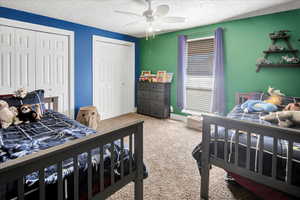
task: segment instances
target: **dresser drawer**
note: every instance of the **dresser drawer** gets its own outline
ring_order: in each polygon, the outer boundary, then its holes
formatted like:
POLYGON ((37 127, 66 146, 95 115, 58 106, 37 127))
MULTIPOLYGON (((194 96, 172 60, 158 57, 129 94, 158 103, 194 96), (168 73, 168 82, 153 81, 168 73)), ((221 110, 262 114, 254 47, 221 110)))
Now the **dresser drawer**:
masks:
POLYGON ((139 90, 138 93, 138 99, 150 99, 151 98, 151 94, 149 90, 139 90))
POLYGON ((138 101, 137 110, 138 113, 141 114, 146 114, 146 115, 150 114, 151 106, 150 108, 150 103, 147 101, 138 101))
POLYGON ((153 103, 153 101, 150 105, 150 115, 155 116, 153 117, 163 118, 165 117, 166 109, 167 108, 160 103, 153 103))
POLYGON ((150 90, 151 88, 151 91, 158 91, 163 92, 165 88, 165 85, 160 83, 155 83, 157 84, 151 84, 150 88, 151 86, 150 90))
POLYGON ((163 92, 155 91, 151 91, 150 95, 150 99, 153 101, 157 102, 161 102, 162 104, 164 103, 165 95, 163 92))
POLYGON ((147 82, 139 82, 138 86, 138 90, 147 90, 151 89, 151 84, 147 82))

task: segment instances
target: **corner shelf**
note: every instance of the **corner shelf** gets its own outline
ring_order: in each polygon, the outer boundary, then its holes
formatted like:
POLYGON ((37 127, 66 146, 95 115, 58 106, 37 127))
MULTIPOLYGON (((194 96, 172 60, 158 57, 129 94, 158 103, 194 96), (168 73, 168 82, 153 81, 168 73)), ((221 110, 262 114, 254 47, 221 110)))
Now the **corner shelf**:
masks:
POLYGON ((285 50, 279 50, 275 51, 267 50, 262 52, 266 54, 277 53, 295 53, 299 51, 296 49, 287 50, 289 49, 285 50))
POLYGON ((264 67, 273 68, 288 67, 299 67, 300 69, 300 63, 296 63, 298 64, 263 64, 257 65, 256 73, 257 72, 261 71, 260 70, 260 68, 264 67))
MULTIPOLYGON (((280 54, 289 53, 293 54, 295 58, 299 59, 298 55, 298 50, 293 48, 289 40, 290 39, 290 35, 288 35, 285 33, 290 31, 284 30, 283 31, 279 31, 272 33, 269 34, 269 37, 272 41, 272 45, 275 45, 278 41, 279 40, 284 40, 282 41, 286 43, 286 48, 283 50, 271 50, 269 49, 262 52, 265 54, 264 59, 267 59, 270 54, 280 54), (279 33, 281 34, 279 35, 275 35, 279 33)), ((280 64, 281 63, 273 64, 257 64, 256 67, 256 72, 259 72, 262 67, 272 68, 285 67, 290 67, 294 68, 296 67, 300 67, 300 62, 295 64, 294 63, 290 63, 280 64)))
POLYGON ((271 41, 272 40, 284 39, 288 39, 291 37, 288 35, 284 36, 270 36, 271 41))

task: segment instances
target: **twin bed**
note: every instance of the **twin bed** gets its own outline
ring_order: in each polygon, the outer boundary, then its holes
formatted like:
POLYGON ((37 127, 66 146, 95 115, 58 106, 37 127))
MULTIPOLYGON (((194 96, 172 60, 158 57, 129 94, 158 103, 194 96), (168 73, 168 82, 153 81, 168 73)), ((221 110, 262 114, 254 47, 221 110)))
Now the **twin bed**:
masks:
POLYGON ((135 199, 143 199, 143 179, 147 176, 147 172, 143 162, 143 121, 134 121, 130 123, 117 125, 107 130, 98 132, 80 124, 79 123, 56 111, 58 107, 58 99, 55 97, 44 99, 42 103, 52 108, 45 111, 43 117, 40 121, 11 126, 7 129, 0 129, 0 200, 13 199, 42 199, 56 199, 61 200, 66 199, 79 200, 96 198, 99 199, 104 199, 134 180, 135 186, 135 199))
MULTIPOLYGON (((204 114, 203 117, 202 143, 195 148, 193 155, 198 163, 201 176, 201 197, 205 199, 209 198, 209 171, 211 164, 222 168, 233 175, 242 179, 249 180, 259 187, 263 185, 296 197, 300 198, 300 131, 296 128, 281 128, 260 119, 260 117, 264 113, 256 113, 248 114, 243 112, 239 106, 255 93, 239 93, 237 96, 237 104, 227 117, 224 117, 211 114, 204 114)), ((293 98, 292 101, 299 100, 298 98, 293 98)), ((274 198, 269 195, 269 199, 274 198)), ((259 93, 254 95, 260 95, 259 93)))

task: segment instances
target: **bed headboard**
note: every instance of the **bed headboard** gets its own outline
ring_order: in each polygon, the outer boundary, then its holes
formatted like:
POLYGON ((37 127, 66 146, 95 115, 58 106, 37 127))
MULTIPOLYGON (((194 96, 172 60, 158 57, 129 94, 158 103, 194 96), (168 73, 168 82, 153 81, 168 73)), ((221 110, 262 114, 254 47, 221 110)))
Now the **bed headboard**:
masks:
MULTIPOLYGON (((44 104, 46 109, 51 109, 57 112, 58 112, 58 96, 54 96, 56 97, 45 97, 44 100, 44 104)), ((1 94, 0 97, 9 97, 13 96, 13 94, 1 94)))
MULTIPOLYGON (((250 92, 248 93, 236 93, 236 99, 235 101, 236 105, 241 104, 243 103, 249 99, 257 99, 264 100, 270 96, 262 92, 250 92)), ((300 97, 285 96, 283 102, 284 105, 288 105, 286 104, 291 103, 293 102, 296 103, 296 102, 300 102, 300 97)))
POLYGON ((258 97, 258 99, 262 98, 264 94, 263 92, 254 92, 242 93, 238 92, 237 94, 236 92, 236 97, 235 101, 236 105, 241 104, 248 100, 249 99, 253 98, 254 97, 258 97))
POLYGON ((44 98, 44 102, 46 109, 51 109, 57 112, 58 112, 58 98, 57 96, 55 97, 46 97, 44 98))

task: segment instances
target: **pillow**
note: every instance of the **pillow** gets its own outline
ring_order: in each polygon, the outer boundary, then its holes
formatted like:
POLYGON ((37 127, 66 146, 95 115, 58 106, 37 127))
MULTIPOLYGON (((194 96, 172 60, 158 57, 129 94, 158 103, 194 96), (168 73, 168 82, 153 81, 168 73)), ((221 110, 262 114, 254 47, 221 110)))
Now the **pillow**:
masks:
POLYGON ((19 105, 21 105, 20 101, 11 94, 12 95, 0 95, 0 100, 3 100, 7 102, 10 108, 11 105, 12 106, 19 107, 19 105))
POLYGON ((24 99, 21 99, 17 98, 12 95, 4 95, 0 96, 0 100, 4 100, 5 101, 11 106, 19 107, 24 104, 39 104, 43 105, 41 106, 42 112, 45 110, 43 104, 44 100, 44 90, 34 90, 36 91, 29 92, 24 99))
POLYGON ((23 103, 21 104, 43 104, 44 100, 44 90, 34 90, 36 91, 29 92, 23 100, 22 98, 23 103))

